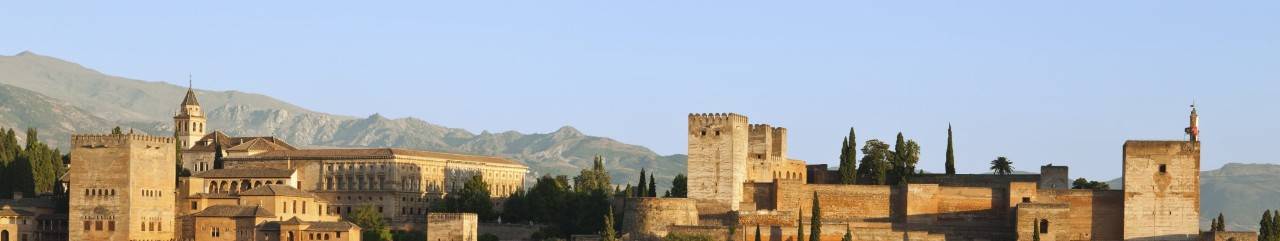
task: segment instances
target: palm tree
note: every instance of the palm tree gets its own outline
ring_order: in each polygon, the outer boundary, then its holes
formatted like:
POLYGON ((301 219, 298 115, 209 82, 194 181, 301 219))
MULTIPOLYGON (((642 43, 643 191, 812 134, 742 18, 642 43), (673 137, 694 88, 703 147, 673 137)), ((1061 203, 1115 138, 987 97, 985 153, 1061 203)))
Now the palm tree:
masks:
POLYGON ((1001 156, 991 162, 990 170, 999 175, 1006 175, 1012 173, 1013 170, 1012 163, 1009 159, 1003 156, 1001 156))

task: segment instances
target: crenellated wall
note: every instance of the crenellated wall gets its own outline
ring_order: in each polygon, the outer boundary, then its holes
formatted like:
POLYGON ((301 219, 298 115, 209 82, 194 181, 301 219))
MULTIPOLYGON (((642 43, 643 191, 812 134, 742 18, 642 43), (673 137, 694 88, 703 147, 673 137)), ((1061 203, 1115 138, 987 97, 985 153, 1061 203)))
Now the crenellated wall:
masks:
POLYGON ((747 180, 748 132, 747 117, 730 113, 716 113, 712 114, 689 114, 688 137, 688 197, 699 201, 699 208, 706 213, 721 213, 739 210, 739 204, 742 199, 742 184, 747 180))
POLYGON ((625 198, 624 203, 624 211, 622 228, 621 232, 635 238, 643 240, 650 240, 659 239, 666 236, 673 225, 698 225, 699 216, 693 199, 681 198, 625 198))

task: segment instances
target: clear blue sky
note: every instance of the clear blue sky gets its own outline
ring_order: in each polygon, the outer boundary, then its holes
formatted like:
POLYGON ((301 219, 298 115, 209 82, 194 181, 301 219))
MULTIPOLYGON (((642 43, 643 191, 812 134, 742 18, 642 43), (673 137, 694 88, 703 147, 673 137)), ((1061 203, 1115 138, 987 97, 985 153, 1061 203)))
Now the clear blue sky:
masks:
POLYGON ((464 1, 391 3, 286 1, 211 2, 155 1, 145 3, 22 1, 0 6, 0 53, 10 55, 25 50, 70 60, 112 75, 185 84, 187 73, 194 73, 198 88, 264 93, 318 111, 357 116, 419 117, 434 123, 473 130, 548 132, 569 124, 589 133, 647 146, 663 154, 685 153, 687 112, 736 112, 749 115, 752 122, 781 125, 790 129, 791 156, 814 163, 832 163, 849 126, 857 126, 860 140, 875 138, 890 141, 899 130, 922 143, 924 170, 941 171, 947 123, 954 124, 961 172, 982 172, 994 156, 1009 156, 1017 169, 1032 170, 1045 163, 1069 164, 1074 176, 1108 179, 1120 176, 1121 146, 1125 139, 1181 139, 1189 104, 1194 99, 1202 106, 1204 170, 1229 162, 1280 162, 1273 152, 1280 139, 1280 24, 1280 1, 828 1, 464 1))

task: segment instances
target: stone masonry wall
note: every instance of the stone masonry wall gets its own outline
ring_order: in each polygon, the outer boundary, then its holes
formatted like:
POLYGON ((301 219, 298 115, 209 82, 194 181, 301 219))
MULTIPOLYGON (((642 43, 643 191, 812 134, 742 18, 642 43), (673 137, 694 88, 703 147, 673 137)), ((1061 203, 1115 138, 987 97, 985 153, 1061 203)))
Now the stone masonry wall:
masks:
POLYGON ((747 170, 746 163, 748 146, 747 142, 748 134, 747 117, 735 114, 690 114, 688 129, 688 197, 699 200, 699 211, 703 213, 720 213, 738 210, 742 197, 742 184, 747 180, 747 170))
POLYGON ((1069 209, 1065 223, 1057 224, 1068 226, 1067 240, 1123 240, 1124 193, 1120 190, 1085 190, 1075 189, 1073 190, 1041 190, 1037 196, 1037 202, 1056 203, 1064 203, 1069 205, 1069 209))
POLYGON ((622 232, 636 238, 653 239, 664 237, 668 234, 669 228, 674 225, 698 225, 698 211, 695 206, 694 200, 685 198, 626 198, 625 203, 625 214, 623 220, 622 232))
POLYGON ((1199 195, 1200 147, 1198 142, 1176 141, 1127 141, 1124 146, 1124 236, 1124 240, 1196 240, 1199 233, 1199 195))
POLYGON ((172 240, 174 236, 175 201, 176 173, 174 168, 176 160, 174 138, 127 134, 111 135, 73 135, 71 157, 74 164, 70 170, 69 240, 172 240))

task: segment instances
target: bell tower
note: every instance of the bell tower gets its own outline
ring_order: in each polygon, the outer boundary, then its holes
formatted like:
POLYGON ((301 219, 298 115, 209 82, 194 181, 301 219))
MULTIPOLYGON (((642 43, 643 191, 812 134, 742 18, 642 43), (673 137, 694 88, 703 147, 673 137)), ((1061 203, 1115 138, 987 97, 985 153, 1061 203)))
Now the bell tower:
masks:
POLYGON ((195 145, 197 141, 205 135, 205 128, 206 120, 190 83, 189 77, 189 87, 177 113, 174 117, 174 123, 175 137, 180 146, 185 149, 190 148, 195 145))
POLYGON ((1198 115, 1196 111, 1196 107, 1194 103, 1189 107, 1191 107, 1191 111, 1190 115, 1189 126, 1185 129, 1185 133, 1189 135, 1191 142, 1198 142, 1198 136, 1199 132, 1198 127, 1198 115))

